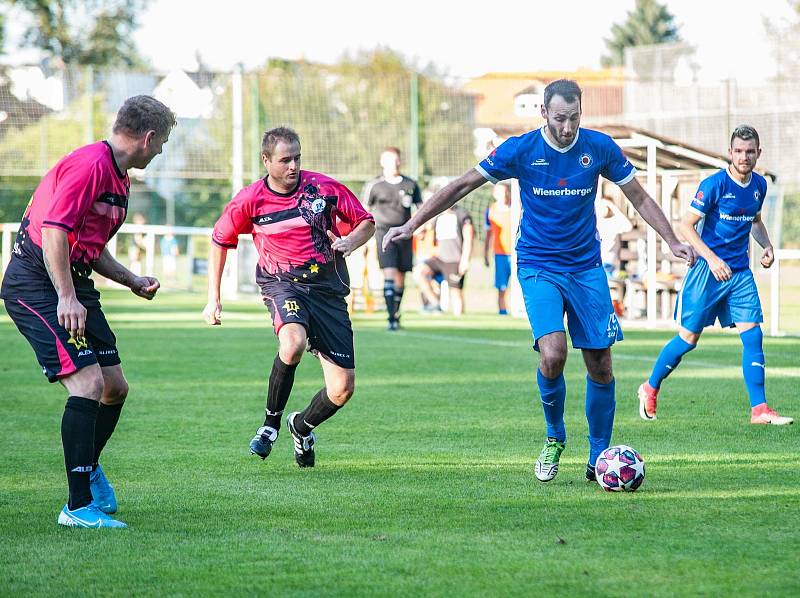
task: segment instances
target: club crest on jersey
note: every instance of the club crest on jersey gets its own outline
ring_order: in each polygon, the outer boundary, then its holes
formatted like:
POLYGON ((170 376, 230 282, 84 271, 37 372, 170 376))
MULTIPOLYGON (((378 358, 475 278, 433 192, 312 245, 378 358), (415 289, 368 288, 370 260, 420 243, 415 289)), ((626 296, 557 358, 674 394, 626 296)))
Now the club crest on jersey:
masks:
POLYGON ((311 204, 311 210, 314 214, 318 214, 324 211, 325 207, 325 200, 322 198, 316 198, 311 204))
POLYGON ((754 193, 754 200, 756 201, 760 200, 761 195, 759 190, 755 190, 754 193))
POLYGON ((582 167, 587 168, 589 168, 593 162, 593 159, 591 155, 587 153, 584 153, 580 156, 579 161, 582 167))

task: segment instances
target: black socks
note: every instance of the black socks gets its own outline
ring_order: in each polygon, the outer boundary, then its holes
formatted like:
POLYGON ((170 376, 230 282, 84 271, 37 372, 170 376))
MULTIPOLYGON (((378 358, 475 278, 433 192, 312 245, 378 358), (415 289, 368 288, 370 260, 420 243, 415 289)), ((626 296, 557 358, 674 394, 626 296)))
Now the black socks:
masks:
POLYGON ((271 427, 277 430, 280 429, 282 415, 289 398, 293 385, 297 364, 293 365, 288 365, 282 362, 279 355, 276 355, 269 379, 266 408, 266 416, 263 425, 271 427))
POLYGON ((322 388, 314 397, 308 407, 294 419, 294 426, 297 432, 304 436, 308 436, 313 429, 334 415, 341 407, 331 402, 327 395, 326 389, 322 388))
POLYGON ((118 422, 124 402, 113 405, 99 404, 95 426, 94 439, 94 450, 93 465, 97 465, 101 453, 107 442, 112 435, 118 422))
POLYGON ((95 426, 98 415, 99 405, 97 401, 71 395, 67 400, 62 419, 61 432, 69 492, 68 509, 73 510, 89 505, 92 501, 92 496, 90 488, 90 473, 93 468, 93 464, 95 437, 95 426))

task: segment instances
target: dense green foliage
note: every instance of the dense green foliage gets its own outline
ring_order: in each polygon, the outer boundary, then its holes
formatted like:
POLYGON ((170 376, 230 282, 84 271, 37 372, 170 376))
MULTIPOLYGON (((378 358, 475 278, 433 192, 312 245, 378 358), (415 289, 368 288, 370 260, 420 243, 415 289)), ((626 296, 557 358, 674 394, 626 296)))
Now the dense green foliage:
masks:
POLYGON ((635 8, 627 14, 626 19, 623 23, 612 25, 610 38, 605 39, 609 54, 600 59, 604 66, 620 66, 624 64, 624 52, 625 48, 643 45, 649 45, 680 41, 679 26, 674 22, 674 17, 665 6, 656 0, 636 0, 635 8))
POLYGON ((57 64, 86 66, 125 67, 141 66, 143 62, 133 42, 132 34, 138 27, 138 17, 148 0, 3 0, 3 4, 9 5, 26 16, 30 21, 24 33, 24 44, 40 50, 57 64))

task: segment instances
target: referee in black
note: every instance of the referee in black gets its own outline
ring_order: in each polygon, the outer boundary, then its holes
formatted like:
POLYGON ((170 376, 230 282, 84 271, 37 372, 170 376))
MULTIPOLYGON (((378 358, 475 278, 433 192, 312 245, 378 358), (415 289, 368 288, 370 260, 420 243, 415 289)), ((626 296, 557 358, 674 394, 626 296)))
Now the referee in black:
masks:
POLYGON ((388 330, 399 330, 399 309, 404 290, 406 273, 413 269, 413 254, 411 239, 391 243, 384 251, 382 247, 383 236, 391 227, 403 225, 411 218, 411 204, 419 206, 422 202, 420 191, 416 181, 400 173, 400 150, 395 147, 387 147, 381 152, 380 161, 382 175, 368 182, 365 187, 362 198, 368 209, 374 216, 376 224, 375 238, 377 243, 379 265, 384 273, 384 295, 388 316, 388 330))

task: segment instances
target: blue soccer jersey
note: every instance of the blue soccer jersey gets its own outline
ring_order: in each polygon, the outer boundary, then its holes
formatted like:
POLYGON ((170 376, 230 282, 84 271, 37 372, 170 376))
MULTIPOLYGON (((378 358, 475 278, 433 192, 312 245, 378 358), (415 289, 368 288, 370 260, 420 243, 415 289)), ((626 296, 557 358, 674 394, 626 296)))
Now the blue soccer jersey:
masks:
POLYGON ((733 271, 749 268, 749 237, 754 219, 761 211, 767 189, 766 179, 753 171, 749 182, 745 186, 736 180, 724 169, 702 181, 688 210, 702 217, 696 228, 702 240, 718 257, 726 262, 733 271))
POLYGON ((558 147, 547 138, 543 128, 507 140, 474 168, 492 183, 511 178, 518 179, 521 190, 522 214, 516 242, 517 262, 520 266, 535 267, 557 272, 579 272, 601 265, 599 236, 597 232, 594 205, 599 175, 621 186, 633 179, 636 171, 610 137, 598 131, 580 128, 573 143, 564 148, 558 147))

